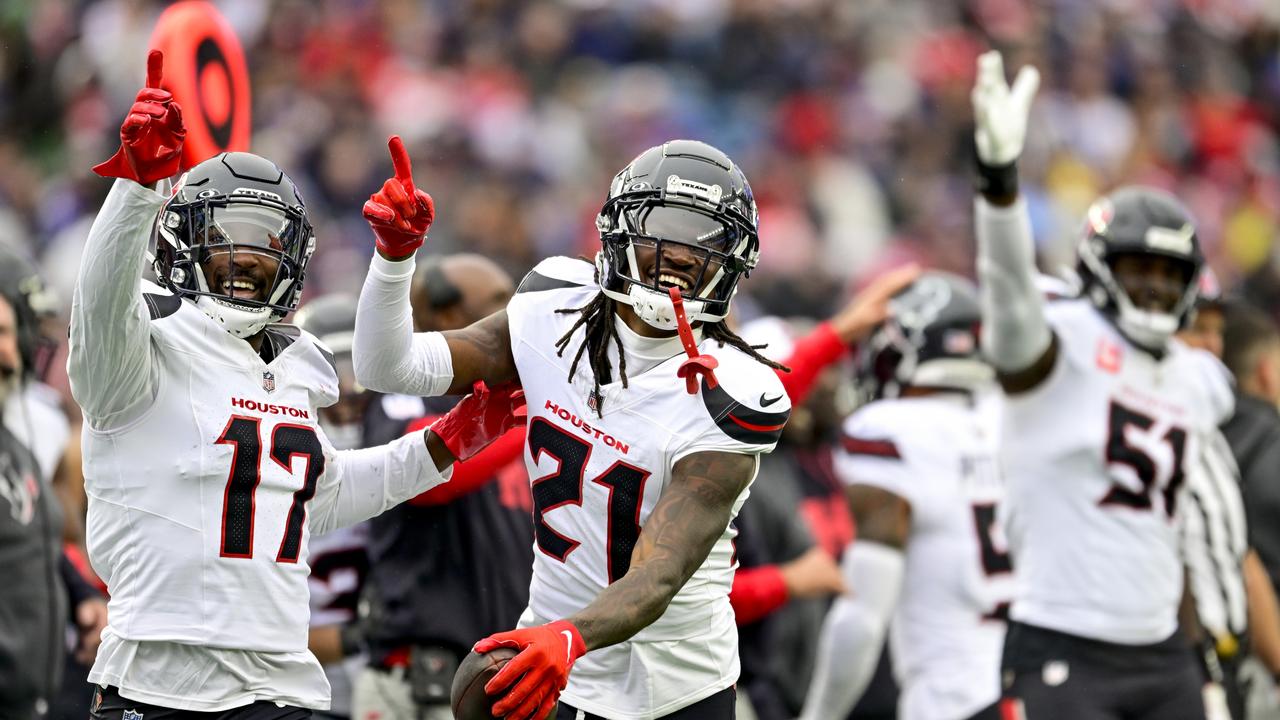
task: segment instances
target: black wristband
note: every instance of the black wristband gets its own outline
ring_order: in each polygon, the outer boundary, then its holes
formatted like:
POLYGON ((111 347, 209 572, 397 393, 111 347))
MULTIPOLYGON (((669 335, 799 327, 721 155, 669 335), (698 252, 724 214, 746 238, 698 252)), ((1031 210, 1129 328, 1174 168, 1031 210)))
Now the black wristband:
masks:
POLYGON ((989 198, 1010 198, 1016 196, 1018 192, 1018 174, 1016 160, 1005 165, 995 166, 988 165, 979 160, 976 164, 977 169, 976 188, 981 194, 989 198))

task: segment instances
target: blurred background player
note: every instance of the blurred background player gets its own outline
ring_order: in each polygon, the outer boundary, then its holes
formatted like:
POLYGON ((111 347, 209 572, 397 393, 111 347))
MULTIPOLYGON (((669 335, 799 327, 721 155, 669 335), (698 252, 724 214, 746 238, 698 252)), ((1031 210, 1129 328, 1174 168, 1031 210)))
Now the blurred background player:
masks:
POLYGON ((1095 202, 1088 210, 1078 253, 1082 297, 1045 304, 1035 286, 1036 274, 1027 205, 1018 192, 1017 165, 1039 76, 1033 68, 1023 68, 1010 89, 998 51, 981 56, 973 97, 979 167, 979 194, 975 201, 984 352, 994 365, 1005 396, 1000 453, 1008 487, 1005 527, 1017 578, 1002 662, 1004 687, 1013 710, 1032 720, 1091 717, 1122 720, 1204 718, 1203 679, 1177 627, 1184 578, 1176 521, 1179 494, 1188 465, 1198 462, 1200 436, 1230 415, 1232 405, 1222 370, 1210 354, 1184 346, 1172 338, 1193 310, 1203 258, 1191 217, 1169 194, 1146 188, 1125 188, 1095 202))
POLYGON ((542 261, 522 282, 506 309, 457 332, 414 334, 409 322, 408 287, 414 260, 432 218, 430 199, 413 185, 408 159, 397 137, 390 142, 397 173, 364 207, 379 246, 361 295, 357 324, 356 370, 370 387, 435 395, 463 390, 477 380, 500 383, 519 377, 529 401, 528 464, 533 490, 537 546, 529 606, 517 630, 491 635, 473 648, 482 654, 505 644, 521 651, 485 687, 497 699, 495 714, 520 718, 546 715, 560 698, 559 717, 588 713, 610 717, 733 717, 738 674, 737 635, 728 596, 734 566, 730 523, 745 499, 762 455, 774 447, 791 407, 774 367, 724 325, 735 290, 759 258, 758 216, 749 184, 739 168, 723 153, 699 141, 675 140, 645 150, 614 177, 597 221, 602 247, 594 264, 559 256, 542 261))
POLYGON ((180 110, 161 86, 162 55, 154 50, 147 60, 147 83, 121 127, 119 151, 94 171, 117 179, 94 224, 73 297, 68 371, 74 396, 85 414, 84 449, 90 559, 111 593, 109 620, 90 677, 97 688, 91 714, 98 719, 183 717, 190 712, 217 712, 223 718, 304 718, 329 707, 329 687, 320 664, 307 648, 307 547, 309 536, 359 522, 446 480, 441 474, 457 456, 448 447, 460 434, 477 443, 506 424, 512 410, 501 393, 478 395, 423 434, 414 433, 385 446, 357 451, 336 451, 319 425, 318 410, 337 401, 338 379, 332 355, 311 334, 276 322, 296 307, 315 240, 303 202, 291 180, 274 163, 250 153, 221 153, 184 173, 168 198, 151 187, 175 172, 185 133, 180 110), (155 273, 169 292, 139 277, 150 238, 156 241, 155 273), (487 427, 485 410, 491 398, 502 408, 487 427))
MULTIPOLYGON (((832 463, 832 452, 838 443, 840 423, 856 402, 846 355, 877 326, 890 298, 912 282, 920 271, 913 264, 888 272, 865 285, 831 319, 801 331, 805 324, 773 317, 756 318, 742 327, 743 338, 791 370, 778 374, 793 404, 792 415, 775 451, 762 458, 758 484, 736 520, 739 567, 730 596, 739 626, 742 670, 740 703, 748 699, 760 720, 789 719, 800 714, 810 682, 818 639, 832 597, 847 591, 838 563, 855 530, 843 490, 832 463)), ((852 717, 870 719, 895 716, 896 690, 889 672, 886 652, 872 684, 852 717)))
MULTIPOLYGON (((472 458, 455 465, 450 482, 414 498, 371 521, 371 578, 364 593, 362 625, 372 658, 357 684, 355 717, 361 720, 446 720, 452 717, 448 696, 455 668, 478 639, 515 625, 528 602, 533 543, 532 500, 523 460, 524 428, 517 428, 472 458)), ((473 254, 423 257, 418 264, 409 293, 415 333, 461 329, 505 307, 515 288, 509 275, 489 259, 473 254)), ((366 443, 385 442, 429 424, 456 404, 457 398, 375 394, 367 419, 366 443)))
MULTIPOLYGON (((364 663, 362 630, 356 619, 359 599, 368 569, 368 523, 359 523, 311 537, 309 545, 309 576, 310 630, 308 647, 322 664, 330 684, 331 698, 329 710, 316 712, 317 717, 348 718, 352 716, 352 693, 353 679, 364 663)), ((352 450, 362 448, 363 421, 372 395, 356 382, 351 358, 356 298, 339 293, 318 297, 305 303, 293 317, 294 324, 317 338, 333 355, 338 378, 338 401, 319 410, 319 423, 336 450, 352 450)))
POLYGON ((858 377, 863 397, 869 401, 844 422, 842 448, 836 451, 836 472, 844 483, 858 534, 843 556, 842 568, 851 593, 834 601, 817 648, 817 664, 802 718, 846 718, 873 675, 886 629, 890 629, 895 675, 901 688, 897 717, 906 720, 980 718, 998 720, 999 666, 1005 614, 1012 592, 1011 566, 996 519, 1004 491, 997 467, 991 368, 980 358, 978 344, 980 313, 976 290, 970 282, 947 273, 926 273, 890 303, 889 317, 859 350, 858 377))

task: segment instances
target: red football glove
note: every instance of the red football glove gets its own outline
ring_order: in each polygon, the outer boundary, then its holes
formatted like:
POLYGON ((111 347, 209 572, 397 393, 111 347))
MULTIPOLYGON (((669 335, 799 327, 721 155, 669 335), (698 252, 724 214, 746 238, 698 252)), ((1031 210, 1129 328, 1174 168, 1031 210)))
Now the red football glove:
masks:
POLYGON ((688 357, 677 370, 677 376, 686 380, 686 387, 688 394, 693 395, 697 393, 699 386, 699 376, 705 376, 709 388, 715 389, 718 383, 713 370, 718 366, 718 360, 712 355, 700 353, 694 338, 691 327, 684 310, 682 299, 679 288, 671 287, 669 292, 674 308, 679 336, 688 357))
POLYGON ((394 169, 395 177, 385 181, 381 190, 373 194, 363 207, 363 214, 375 234, 377 248, 389 259, 401 259, 412 255, 425 241, 426 234, 434 219, 435 209, 431 196, 415 188, 412 176, 411 162, 400 136, 392 136, 388 142, 394 169))
POLYGON ((143 185, 149 185, 178 173, 186 133, 179 104, 174 102, 171 92, 160 89, 163 56, 159 50, 152 50, 148 55, 146 87, 139 92, 120 130, 121 146, 110 159, 94 167, 93 171, 101 176, 131 179, 143 185))
POLYGON ((515 648, 520 651, 485 686, 486 694, 503 696, 493 707, 493 715, 516 720, 545 718, 556 703, 561 692, 567 684, 570 671, 576 660, 588 651, 577 628, 566 620, 559 620, 545 625, 494 634, 476 643, 472 650, 483 654, 503 646, 515 648))
POLYGON ((437 435, 458 461, 468 460, 514 427, 526 425, 527 411, 521 386, 515 381, 503 384, 491 390, 481 381, 477 381, 473 387, 472 393, 467 395, 445 415, 430 426, 430 431, 437 435))

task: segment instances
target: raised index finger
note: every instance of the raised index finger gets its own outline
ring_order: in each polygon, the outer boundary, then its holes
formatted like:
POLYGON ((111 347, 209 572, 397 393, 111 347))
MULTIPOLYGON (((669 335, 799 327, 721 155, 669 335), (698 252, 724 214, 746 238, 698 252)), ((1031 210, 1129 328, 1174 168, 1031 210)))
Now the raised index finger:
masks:
POLYGON ((151 50, 148 56, 147 63, 147 74, 146 87, 159 89, 161 86, 163 55, 160 50, 151 50))
POLYGON ((389 140, 389 149, 393 165, 395 177, 399 180, 404 187, 408 195, 412 198, 415 192, 415 188, 413 183, 411 162, 406 149, 399 135, 393 135, 389 140))

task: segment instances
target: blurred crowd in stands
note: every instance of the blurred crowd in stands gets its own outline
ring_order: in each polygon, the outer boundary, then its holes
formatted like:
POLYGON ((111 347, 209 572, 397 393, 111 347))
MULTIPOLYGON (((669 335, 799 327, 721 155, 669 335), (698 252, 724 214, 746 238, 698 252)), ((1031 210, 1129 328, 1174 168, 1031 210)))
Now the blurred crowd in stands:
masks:
MULTIPOLYGON (((673 137, 700 138, 723 148, 744 167, 761 203, 763 258, 750 292, 768 314, 824 316, 840 302, 846 286, 905 256, 968 275, 972 270, 970 90, 976 55, 991 45, 1005 50, 1008 67, 1035 62, 1045 78, 1022 171, 1045 269, 1052 271, 1072 258, 1077 219, 1090 199, 1122 181, 1139 181, 1172 189, 1191 207, 1218 278, 1280 312, 1280 255, 1272 251, 1280 210, 1280 6, 1261 0, 697 0, 227 0, 217 3, 243 39, 253 81, 253 150, 274 159, 303 185, 322 244, 308 279, 308 294, 357 290, 371 246, 359 207, 388 171, 386 135, 402 134, 440 210, 430 248, 484 253, 518 276, 543 255, 594 253, 594 220, 610 175, 645 147, 673 137)), ((88 169, 115 146, 118 119, 131 101, 155 18, 167 3, 150 0, 6 2, 0 16, 0 240, 34 253, 66 304, 89 222, 109 186, 88 169)))

